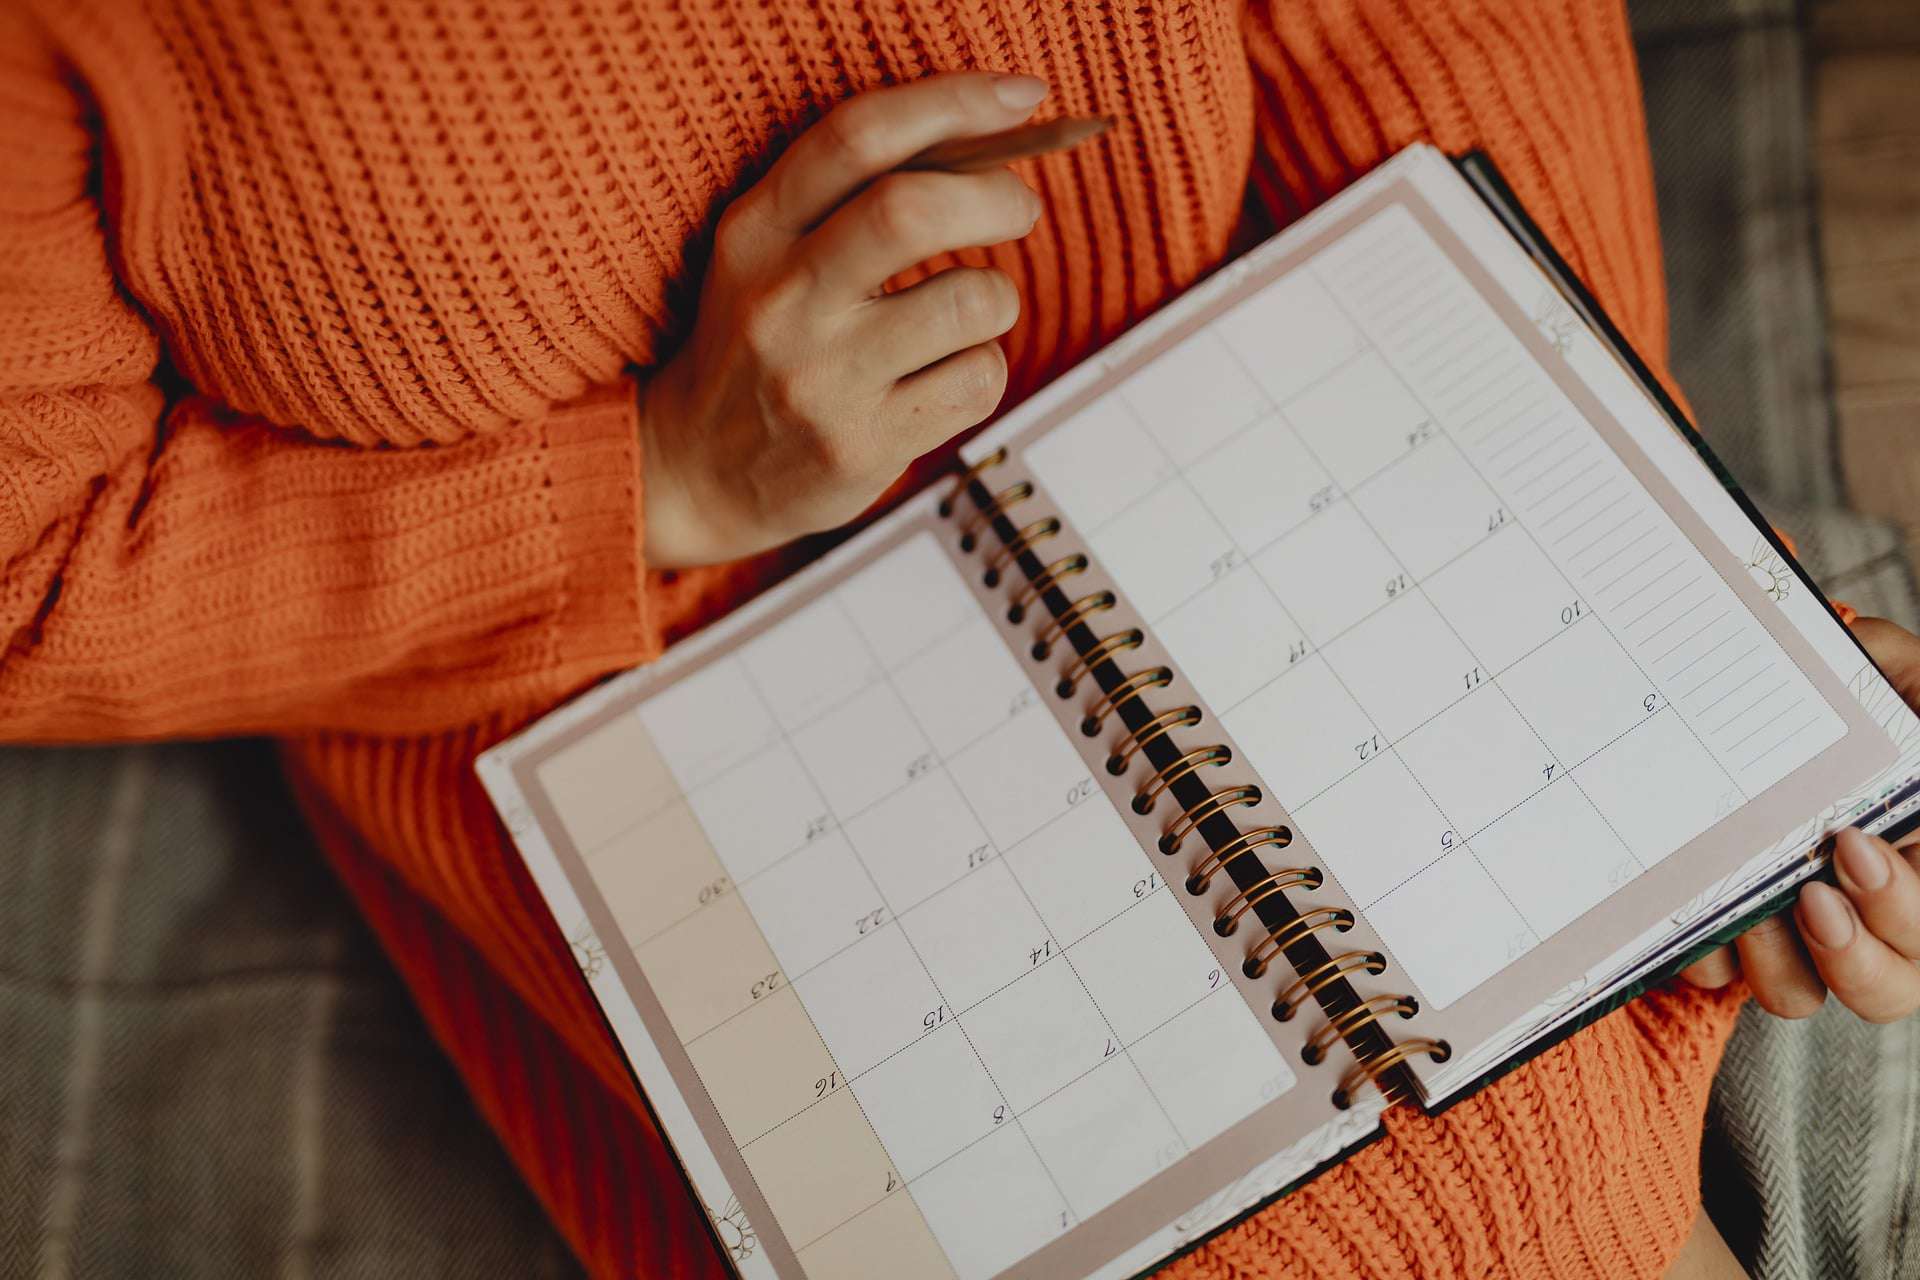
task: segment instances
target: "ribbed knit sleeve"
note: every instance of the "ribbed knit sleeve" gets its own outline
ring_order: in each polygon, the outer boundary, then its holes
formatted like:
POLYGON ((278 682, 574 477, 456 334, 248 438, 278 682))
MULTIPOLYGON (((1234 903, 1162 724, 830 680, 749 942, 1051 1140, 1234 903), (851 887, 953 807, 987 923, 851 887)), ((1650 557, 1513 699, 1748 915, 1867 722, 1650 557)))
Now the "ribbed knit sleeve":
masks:
POLYGON ((399 733, 439 729, 505 706, 549 701, 592 677, 657 653, 640 556, 639 444, 633 387, 615 383, 511 428, 448 446, 406 450, 349 448, 283 430, 194 395, 168 407, 151 379, 160 350, 153 334, 115 281, 100 203, 100 154, 84 98, 30 31, 0 15, 0 337, 0 738, 62 740, 340 728, 399 733))

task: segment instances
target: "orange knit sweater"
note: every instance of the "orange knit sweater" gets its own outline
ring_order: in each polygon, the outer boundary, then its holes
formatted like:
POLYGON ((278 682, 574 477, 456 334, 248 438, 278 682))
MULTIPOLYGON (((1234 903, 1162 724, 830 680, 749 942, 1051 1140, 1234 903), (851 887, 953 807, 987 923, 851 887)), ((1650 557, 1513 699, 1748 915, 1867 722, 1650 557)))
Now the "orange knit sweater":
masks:
MULTIPOLYGON (((1027 166, 1048 210, 1030 237, 984 254, 1020 285, 1025 317, 1006 341, 1017 399, 1220 262, 1242 217, 1284 223, 1410 140, 1487 147, 1572 263, 1657 365, 1665 325, 1648 160, 1623 14, 1594 0, 1140 0, 476 0, 434 5, 372 0, 3 0, 0 25, 0 736, 21 741, 276 733, 323 845, 368 914, 489 1120, 576 1249, 597 1274, 717 1275, 689 1204, 559 937, 469 775, 475 751, 602 674, 646 660, 795 561, 795 553, 675 577, 645 569, 633 385, 683 331, 716 213, 794 132, 849 92, 954 66, 1032 71, 1054 84, 1053 109, 1125 121, 1099 148, 1027 166)), ((1728 998, 1674 992, 1639 1001, 1438 1119, 1396 1111, 1386 1140, 1177 1265, 1184 1275, 1654 1276, 1679 1248, 1697 1202, 1697 1145, 1709 1079, 1734 1011, 1728 998)))

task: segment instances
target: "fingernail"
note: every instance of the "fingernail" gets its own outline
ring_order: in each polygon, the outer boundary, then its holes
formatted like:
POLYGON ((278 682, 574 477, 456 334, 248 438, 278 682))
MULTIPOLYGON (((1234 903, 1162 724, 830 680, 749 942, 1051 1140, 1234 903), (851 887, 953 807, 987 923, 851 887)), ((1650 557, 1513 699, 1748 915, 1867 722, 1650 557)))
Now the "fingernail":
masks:
POLYGON ((1869 892, 1881 888, 1887 881, 1890 872, 1885 855, 1874 840, 1854 827, 1840 832, 1836 840, 1835 862, 1840 876, 1853 887, 1869 892))
POLYGON ((1036 107, 1047 95, 1050 86, 1043 80, 1027 75, 1004 74, 995 77, 994 90, 1000 101, 1009 109, 1026 110, 1036 107))
POLYGON ((1823 948, 1837 950, 1849 944, 1854 937, 1854 919, 1851 907, 1840 893, 1824 883, 1814 882, 1807 886, 1801 897, 1801 916, 1811 939, 1823 948))

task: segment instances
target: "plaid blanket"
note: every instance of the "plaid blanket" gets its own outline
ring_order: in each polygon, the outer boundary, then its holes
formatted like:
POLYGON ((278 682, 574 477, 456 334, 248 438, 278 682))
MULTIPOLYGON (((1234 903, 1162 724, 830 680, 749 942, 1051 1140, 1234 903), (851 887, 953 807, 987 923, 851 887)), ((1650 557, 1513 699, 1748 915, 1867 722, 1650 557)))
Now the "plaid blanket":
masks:
MULTIPOLYGON (((516 1179, 294 818, 267 746, 236 744, 0 753, 0 1276, 109 1278, 564 1276, 578 1271, 516 1179)), ((1635 6, 1667 246, 1677 371, 1709 433, 1776 522, 1795 533, 1821 580, 1862 609, 1920 623, 1912 576, 1893 530, 1848 513, 1835 464, 1815 261, 1799 12, 1790 0, 1649 0, 1635 6)), ((1880 1031, 1831 1015, 1791 1026, 1751 1017, 1732 1047, 1715 1099, 1707 1178, 1716 1219, 1759 1276, 1914 1276, 1915 1122, 1920 1040, 1910 1025, 1880 1031)))

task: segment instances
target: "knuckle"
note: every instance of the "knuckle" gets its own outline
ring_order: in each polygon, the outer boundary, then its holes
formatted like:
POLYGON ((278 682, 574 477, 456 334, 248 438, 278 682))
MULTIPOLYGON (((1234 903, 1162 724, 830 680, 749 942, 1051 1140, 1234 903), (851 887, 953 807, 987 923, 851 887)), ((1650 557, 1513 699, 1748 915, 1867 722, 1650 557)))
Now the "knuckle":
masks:
POLYGON ((887 162, 883 128, 877 115, 860 97, 854 97, 835 108, 820 122, 826 141, 841 154, 843 161, 860 170, 873 170, 884 166, 887 162))
POLYGON ((998 271, 970 271, 956 279, 953 294, 956 324, 961 332, 999 331, 1011 323, 1008 311, 1018 307, 1011 282, 998 271))
POLYGON ((954 399, 957 407, 969 414, 984 417, 996 407, 1005 389, 1007 378, 1007 368, 1004 354, 997 344, 989 344, 981 348, 980 354, 960 362, 955 371, 954 399))
POLYGON ((933 175, 903 173, 889 176, 875 183, 871 189, 871 211, 876 231, 882 236, 896 240, 917 240, 939 219, 939 205, 935 182, 929 180, 933 175))

